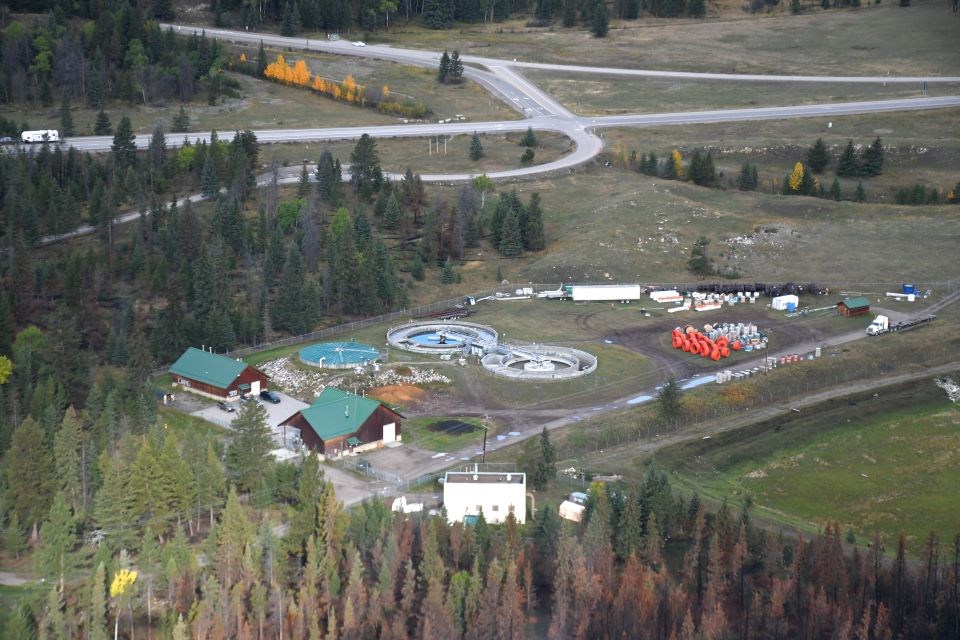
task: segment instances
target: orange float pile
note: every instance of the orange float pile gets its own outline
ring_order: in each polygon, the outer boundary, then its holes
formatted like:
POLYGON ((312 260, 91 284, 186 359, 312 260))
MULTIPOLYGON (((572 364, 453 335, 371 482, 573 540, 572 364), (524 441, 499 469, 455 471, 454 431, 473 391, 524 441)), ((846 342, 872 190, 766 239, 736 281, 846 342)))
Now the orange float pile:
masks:
POLYGON ((714 361, 729 357, 731 351, 739 351, 743 346, 740 340, 731 341, 725 336, 721 336, 715 340, 697 330, 691 325, 687 325, 684 329, 674 328, 672 335, 672 347, 703 357, 708 357, 714 361))

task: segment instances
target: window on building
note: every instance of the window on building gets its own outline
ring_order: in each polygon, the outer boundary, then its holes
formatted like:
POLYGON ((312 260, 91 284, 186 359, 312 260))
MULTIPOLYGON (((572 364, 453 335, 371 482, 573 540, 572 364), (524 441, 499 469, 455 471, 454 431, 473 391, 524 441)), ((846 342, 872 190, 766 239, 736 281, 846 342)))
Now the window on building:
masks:
POLYGON ((493 505, 492 507, 492 511, 494 512, 498 512, 499 510, 499 505, 493 505))
POLYGON ((512 514, 513 513, 515 513, 515 506, 511 504, 508 509, 508 512, 512 514))
POLYGON ((477 513, 482 512, 482 505, 478 504, 476 506, 476 511, 479 512, 477 513))

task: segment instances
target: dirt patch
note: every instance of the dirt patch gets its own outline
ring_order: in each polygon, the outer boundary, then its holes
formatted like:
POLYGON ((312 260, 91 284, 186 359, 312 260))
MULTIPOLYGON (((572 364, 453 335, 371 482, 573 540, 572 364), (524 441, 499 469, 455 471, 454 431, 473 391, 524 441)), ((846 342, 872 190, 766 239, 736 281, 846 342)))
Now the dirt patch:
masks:
POLYGON ((427 429, 432 432, 441 433, 451 435, 458 435, 471 432, 477 429, 476 425, 458 420, 445 420, 428 424, 427 429))
POLYGON ((422 400, 426 393, 423 389, 414 386, 402 384, 395 384, 374 388, 369 390, 367 395, 388 403, 396 405, 404 405, 408 406, 412 403, 422 400))

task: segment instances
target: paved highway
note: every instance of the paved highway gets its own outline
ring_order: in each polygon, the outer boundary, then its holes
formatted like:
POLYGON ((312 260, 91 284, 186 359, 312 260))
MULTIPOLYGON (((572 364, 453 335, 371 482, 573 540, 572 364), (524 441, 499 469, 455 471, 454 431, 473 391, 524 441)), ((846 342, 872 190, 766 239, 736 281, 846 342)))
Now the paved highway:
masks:
MULTIPOLYGON (((633 114, 590 118, 576 116, 518 72, 517 68, 535 68, 567 73, 614 74, 728 81, 916 83, 923 82, 960 82, 960 77, 916 77, 872 76, 868 77, 766 76, 746 74, 721 74, 611 68, 521 62, 474 56, 464 56, 466 77, 478 83, 523 116, 522 120, 325 128, 254 130, 259 142, 266 143, 348 140, 359 138, 364 132, 378 138, 471 135, 474 131, 493 134, 522 131, 528 129, 555 131, 570 138, 573 150, 555 161, 534 166, 488 173, 492 179, 514 178, 568 170, 590 160, 602 150, 604 141, 593 131, 607 127, 641 127, 720 122, 831 116, 960 106, 960 96, 952 96, 743 109, 715 110, 654 114, 633 114)), ((268 34, 163 24, 184 35, 205 32, 207 36, 234 42, 256 45, 261 42, 272 47, 306 50, 379 59, 435 69, 438 64, 440 53, 379 45, 354 46, 350 41, 286 37, 268 34)), ((82 150, 101 151, 110 149, 111 137, 70 138, 64 143, 82 150)), ((424 174, 424 180, 453 182, 473 179, 478 173, 424 174)), ((149 135, 139 135, 135 141, 140 148, 149 144, 149 135)), ((209 133, 189 135, 191 140, 209 140, 209 133)), ((176 147, 183 142, 171 135, 167 146, 176 147)))

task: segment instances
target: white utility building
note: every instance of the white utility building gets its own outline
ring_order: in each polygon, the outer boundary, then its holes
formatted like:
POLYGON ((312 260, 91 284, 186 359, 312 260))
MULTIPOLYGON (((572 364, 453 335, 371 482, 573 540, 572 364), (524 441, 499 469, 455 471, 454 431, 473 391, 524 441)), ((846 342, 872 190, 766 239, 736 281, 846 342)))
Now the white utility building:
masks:
POLYGON ((482 512, 487 523, 503 523, 509 513, 513 513, 518 523, 524 523, 526 515, 526 481, 524 473, 507 472, 459 471, 446 473, 444 480, 444 503, 449 523, 462 522, 467 518, 473 519, 482 512))

